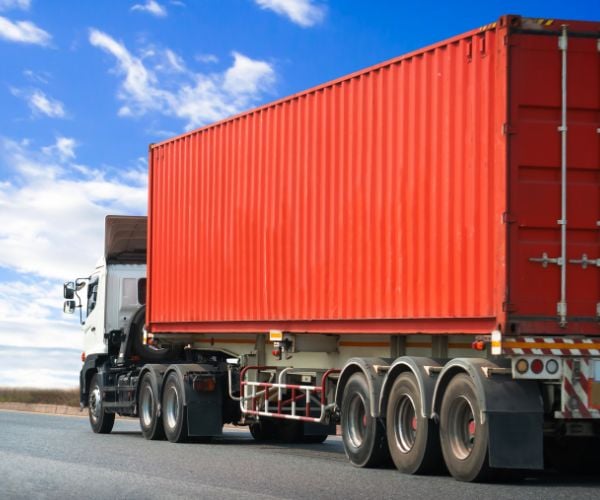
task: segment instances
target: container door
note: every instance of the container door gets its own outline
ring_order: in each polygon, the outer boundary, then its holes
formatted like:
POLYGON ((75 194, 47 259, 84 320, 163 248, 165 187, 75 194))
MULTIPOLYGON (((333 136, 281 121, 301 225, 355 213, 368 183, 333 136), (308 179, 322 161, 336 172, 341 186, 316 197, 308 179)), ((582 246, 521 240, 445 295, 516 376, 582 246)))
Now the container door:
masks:
POLYGON ((509 210, 506 218, 509 225, 509 287, 506 307, 515 332, 523 334, 564 333, 600 333, 598 322, 600 314, 600 43, 597 38, 567 31, 565 60, 558 31, 552 35, 518 33, 511 36, 509 66, 509 194, 509 210), (566 74, 566 143, 562 143, 563 109, 563 67, 566 74), (566 193, 565 248, 562 244, 563 199, 566 193), (563 176, 563 154, 566 154, 566 169, 563 176), (566 187, 563 195, 563 185, 566 177, 566 187))

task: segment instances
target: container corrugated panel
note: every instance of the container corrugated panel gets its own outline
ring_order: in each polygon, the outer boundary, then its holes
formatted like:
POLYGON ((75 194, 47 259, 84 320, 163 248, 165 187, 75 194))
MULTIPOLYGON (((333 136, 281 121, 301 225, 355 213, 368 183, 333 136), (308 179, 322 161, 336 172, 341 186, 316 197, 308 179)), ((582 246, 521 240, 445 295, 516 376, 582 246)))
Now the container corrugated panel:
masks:
POLYGON ((508 48, 504 42, 512 17, 496 23, 151 147, 150 156, 149 260, 148 324, 152 332, 266 331, 270 329, 303 332, 375 333, 382 332, 462 333, 487 332, 506 321, 507 231, 507 121, 508 48))

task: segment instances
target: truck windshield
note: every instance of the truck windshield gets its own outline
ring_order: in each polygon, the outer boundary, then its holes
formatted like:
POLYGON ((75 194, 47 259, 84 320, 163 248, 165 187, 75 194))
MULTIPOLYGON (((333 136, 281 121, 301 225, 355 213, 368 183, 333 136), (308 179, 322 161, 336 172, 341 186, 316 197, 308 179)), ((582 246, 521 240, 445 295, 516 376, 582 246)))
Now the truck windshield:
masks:
POLYGON ((93 276, 88 284, 87 293, 87 315, 88 317, 95 307, 97 302, 98 286, 99 280, 98 276, 93 276))

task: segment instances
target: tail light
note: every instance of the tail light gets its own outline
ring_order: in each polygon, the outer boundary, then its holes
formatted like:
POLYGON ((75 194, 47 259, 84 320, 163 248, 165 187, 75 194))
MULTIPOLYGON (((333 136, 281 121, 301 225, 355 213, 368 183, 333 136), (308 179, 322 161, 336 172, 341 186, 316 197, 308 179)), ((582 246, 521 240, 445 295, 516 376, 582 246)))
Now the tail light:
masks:
POLYGON ((198 376, 194 377, 192 384, 193 388, 196 392, 213 392, 216 388, 216 380, 214 376, 207 376, 198 376))
POLYGON ((519 379, 540 379, 538 380, 550 379, 555 380, 560 379, 561 373, 561 365, 560 358, 545 356, 519 356, 512 359, 512 367, 513 377, 519 379))

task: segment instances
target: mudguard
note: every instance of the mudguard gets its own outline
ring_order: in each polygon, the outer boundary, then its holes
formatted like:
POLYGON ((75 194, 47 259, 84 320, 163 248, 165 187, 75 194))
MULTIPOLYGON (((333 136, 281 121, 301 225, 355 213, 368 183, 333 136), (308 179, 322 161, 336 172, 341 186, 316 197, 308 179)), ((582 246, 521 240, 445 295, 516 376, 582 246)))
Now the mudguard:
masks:
POLYGON ((164 374, 163 382, 170 373, 176 372, 184 388, 184 399, 183 404, 186 409, 188 425, 188 434, 192 436, 203 437, 222 435, 223 419, 222 410, 225 391, 224 383, 225 377, 223 373, 212 365, 190 364, 174 364, 169 367, 164 374), (217 383, 214 391, 206 392, 198 392, 193 389, 193 376, 203 374, 212 374, 215 378, 217 383))
POLYGON ((383 383, 384 375, 385 371, 377 371, 375 367, 380 366, 388 368, 392 361, 392 358, 377 358, 351 358, 342 369, 339 378, 336 390, 335 400, 337 408, 341 408, 342 399, 345 386, 351 376, 355 373, 362 372, 366 379, 371 396, 370 401, 370 411, 372 417, 380 417, 379 408, 380 410, 379 400, 383 383))
POLYGON ((428 371, 425 367, 434 367, 441 368, 441 363, 436 360, 424 357, 402 356, 394 361, 387 372, 383 381, 379 402, 379 414, 384 415, 386 414, 387 403, 390 392, 394 382, 399 375, 404 372, 411 372, 415 377, 418 385, 422 403, 423 417, 430 418, 435 386, 438 372, 428 371))
POLYGON ((513 380, 509 374, 493 374, 487 377, 484 370, 490 369, 506 368, 485 359, 471 358, 457 358, 448 362, 438 377, 433 398, 432 418, 438 419, 443 394, 452 377, 459 373, 466 373, 473 379, 481 409, 479 417, 481 424, 487 421, 489 437, 489 466, 495 468, 518 469, 543 469, 543 403, 541 393, 537 382, 530 380, 513 380))

